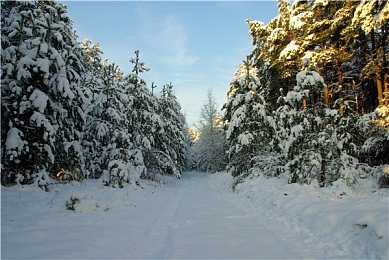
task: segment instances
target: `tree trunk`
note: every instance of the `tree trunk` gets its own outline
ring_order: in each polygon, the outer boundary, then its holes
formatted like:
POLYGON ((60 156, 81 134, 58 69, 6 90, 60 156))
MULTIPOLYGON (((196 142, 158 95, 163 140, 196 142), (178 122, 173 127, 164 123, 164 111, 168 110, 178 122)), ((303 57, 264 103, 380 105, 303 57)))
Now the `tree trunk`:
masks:
POLYGON ((361 114, 364 115, 365 113, 365 92, 362 88, 362 98, 361 96, 362 101, 362 105, 361 114))
POLYGON ((384 85, 385 101, 384 103, 387 107, 389 104, 389 91, 388 87, 389 75, 386 73, 384 77, 384 85))
POLYGON ((381 40, 382 56, 382 61, 381 66, 384 83, 384 91, 383 95, 385 99, 384 103, 386 106, 389 105, 389 101, 388 84, 389 77, 387 60, 386 59, 386 33, 384 25, 381 29, 381 33, 382 35, 381 40))
POLYGON ((328 87, 329 85, 327 73, 326 67, 326 63, 324 59, 322 62, 323 62, 323 68, 324 68, 322 73, 324 81, 324 82, 327 86, 324 89, 324 102, 327 107, 329 107, 330 106, 329 101, 329 91, 328 87))
POLYGON ((324 89, 324 102, 327 107, 329 107, 329 92, 328 87, 327 85, 324 89))
MULTIPOLYGON (((343 72, 341 64, 340 49, 340 44, 339 40, 336 44, 337 49, 337 53, 338 57, 336 58, 337 70, 338 84, 340 91, 340 97, 343 98, 343 92, 342 94, 343 86, 343 72)), ((339 111, 342 116, 344 112, 342 106, 343 108, 343 101, 340 105, 339 110, 339 111)))
POLYGON ((372 30, 370 34, 371 38, 372 50, 372 56, 374 67, 376 83, 377 87, 377 91, 378 103, 379 105, 383 105, 383 92, 382 83, 381 72, 379 66, 377 54, 377 51, 375 42, 374 31, 372 30))

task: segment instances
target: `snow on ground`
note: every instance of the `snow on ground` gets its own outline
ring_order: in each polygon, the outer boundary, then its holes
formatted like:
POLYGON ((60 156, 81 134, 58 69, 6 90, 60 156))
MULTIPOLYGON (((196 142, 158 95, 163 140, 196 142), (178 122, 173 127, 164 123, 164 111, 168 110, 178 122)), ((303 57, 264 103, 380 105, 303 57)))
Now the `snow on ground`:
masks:
POLYGON ((360 180, 359 186, 353 190, 340 180, 332 186, 319 189, 309 185, 287 184, 286 179, 259 177, 237 185, 236 192, 249 200, 249 204, 257 209, 257 214, 280 223, 283 223, 286 229, 293 230, 301 234, 301 238, 307 245, 311 244, 313 249, 319 258, 376 259, 389 259, 388 220, 389 216, 388 209, 389 205, 388 194, 388 189, 375 189, 369 180, 360 180))
POLYGON ((232 177, 226 173, 211 174, 197 173, 184 173, 181 180, 164 177, 160 177, 161 182, 140 181, 140 186, 129 185, 121 190, 102 186, 100 180, 87 180, 81 183, 58 184, 51 187, 49 193, 32 186, 1 187, 1 259, 19 258, 42 259, 54 258, 89 259, 164 258, 231 259, 254 258, 261 259, 326 258, 388 258, 388 190, 378 190, 373 194, 356 194, 340 183, 336 187, 317 189, 310 186, 286 185, 283 180, 259 178, 238 185, 235 193, 231 191, 232 177))

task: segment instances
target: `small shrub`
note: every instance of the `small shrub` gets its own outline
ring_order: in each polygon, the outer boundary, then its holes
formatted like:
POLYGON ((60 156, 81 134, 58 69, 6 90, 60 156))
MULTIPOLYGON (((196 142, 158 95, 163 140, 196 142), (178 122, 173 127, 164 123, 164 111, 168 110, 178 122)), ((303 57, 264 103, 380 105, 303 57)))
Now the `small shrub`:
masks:
POLYGON ((74 206, 75 204, 80 202, 81 200, 81 198, 77 197, 75 197, 72 195, 69 200, 66 201, 66 208, 69 210, 73 210, 73 211, 75 210, 75 206, 74 206))
POLYGON ((389 167, 388 165, 380 167, 377 171, 379 175, 378 182, 378 184, 377 182, 379 188, 389 188, 389 167))

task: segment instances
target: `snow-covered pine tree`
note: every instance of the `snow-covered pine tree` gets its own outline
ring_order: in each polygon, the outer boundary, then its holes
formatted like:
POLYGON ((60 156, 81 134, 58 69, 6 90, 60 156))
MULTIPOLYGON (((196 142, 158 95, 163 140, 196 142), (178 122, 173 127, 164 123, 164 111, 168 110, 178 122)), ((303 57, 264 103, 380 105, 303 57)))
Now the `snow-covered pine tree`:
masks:
MULTIPOLYGON (((342 105, 342 99, 346 100, 351 98, 355 100, 354 107, 361 113, 372 112, 383 98, 383 93, 387 92, 389 79, 387 61, 388 46, 387 41, 389 32, 388 13, 388 1, 315 1, 295 0, 292 5, 288 0, 278 1, 279 15, 266 24, 248 19, 249 33, 253 38, 254 49, 250 55, 254 58, 255 63, 265 62, 274 74, 271 79, 280 76, 284 90, 293 88, 294 77, 301 65, 300 61, 307 53, 311 51, 311 62, 314 64, 328 86, 328 90, 323 93, 325 97, 324 102, 332 107, 337 99, 338 110, 342 105)), ((261 76, 262 83, 266 85, 268 81, 261 76)), ((273 101, 267 97, 268 102, 273 105, 273 101)))
POLYGON ((259 21, 245 20, 249 27, 249 34, 252 36, 255 47, 249 56, 254 57, 255 65, 258 69, 265 96, 268 103, 275 111, 278 107, 277 102, 280 87, 286 92, 294 87, 295 75, 298 71, 299 61, 304 54, 304 43, 309 41, 303 37, 310 13, 308 9, 309 5, 307 1, 294 1, 292 6, 289 0, 280 0, 278 3, 278 15, 266 25, 259 21))
POLYGON ((160 105, 157 98, 148 88, 145 81, 139 76, 139 74, 149 70, 142 61, 140 63, 139 52, 138 49, 135 53, 135 58, 131 58, 130 61, 134 66, 132 73, 128 74, 125 78, 128 83, 128 92, 133 96, 134 101, 128 115, 130 119, 129 131, 132 133, 132 139, 136 147, 142 152, 146 169, 142 177, 151 177, 155 174, 161 172, 160 167, 160 163, 157 158, 161 153, 160 147, 163 145, 164 133, 164 124, 163 119, 160 113, 160 105))
MULTIPOLYGON (((359 169, 365 168, 361 162, 369 161, 371 166, 384 163, 389 160, 388 156, 382 156, 385 152, 387 132, 384 125, 388 103, 383 94, 388 92, 388 66, 385 57, 389 51, 387 42, 389 30, 388 15, 389 5, 387 1, 313 1, 297 0, 292 3, 286 1, 278 1, 279 15, 266 25, 261 22, 249 19, 246 20, 255 48, 249 55, 258 70, 257 76, 261 79, 262 99, 269 101, 267 115, 261 122, 267 122, 258 128, 265 127, 272 144, 268 154, 257 151, 252 159, 254 166, 253 173, 264 174, 264 171, 287 170, 291 175, 290 181, 306 183, 318 180, 318 185, 327 185, 339 178, 347 179, 348 184, 358 173, 359 169), (322 77, 314 71, 304 71, 297 74, 302 86, 289 86, 298 72, 298 68, 304 64, 304 57, 309 57, 322 77), (330 91, 317 86, 318 78, 320 83, 328 83, 330 91), (278 99, 279 103, 275 103, 277 92, 278 87, 285 97, 278 99), (360 119, 357 112, 364 114, 377 108, 374 113, 367 114, 360 119), (377 95, 381 103, 378 107, 377 95), (340 110, 330 110, 334 107, 340 110)), ((231 94, 237 90, 231 87, 229 93, 229 99, 226 104, 232 107, 231 94)), ((227 110, 226 117, 231 120, 232 116, 227 110)), ((234 147, 235 143, 229 143, 229 148, 234 147)))
POLYGON ((99 92, 97 88, 99 80, 101 84, 101 80, 103 73, 103 68, 107 65, 108 61, 107 58, 103 61, 101 56, 103 53, 98 42, 93 44, 87 37, 81 44, 83 51, 84 56, 83 63, 85 71, 83 75, 83 85, 85 94, 89 104, 93 100, 95 95, 99 92))
POLYGON ((135 134, 140 132, 138 128, 145 125, 139 124, 134 124, 138 127, 131 127, 139 118, 133 118, 134 114, 137 115, 139 111, 136 104, 138 99, 134 97, 136 87, 134 85, 140 84, 136 76, 129 82, 128 76, 124 80, 120 68, 112 64, 107 65, 107 60, 102 61, 100 48, 98 43, 90 44, 92 43, 86 38, 82 44, 84 52, 84 60, 87 71, 84 80, 90 104, 88 108, 87 119, 83 142, 85 154, 88 158, 86 164, 86 168, 92 178, 98 178, 104 173, 103 180, 106 185, 117 186, 121 187, 126 182, 136 182, 140 176, 145 174, 143 158, 142 142, 142 138, 135 138, 135 134), (126 178, 119 178, 117 169, 111 167, 118 166, 126 164, 129 172, 122 171, 126 178), (124 164, 117 162, 117 157, 123 157, 124 164), (110 165, 112 160, 118 163, 110 165), (131 154, 126 154, 126 149, 131 154), (125 154, 121 156, 117 153, 125 154))
MULTIPOLYGON (((292 183, 306 183, 317 182, 319 187, 325 186, 342 177, 342 169, 348 168, 350 164, 344 165, 344 158, 354 159, 346 152, 356 147, 351 143, 352 139, 350 133, 341 130, 340 125, 346 123, 339 114, 338 110, 332 110, 323 104, 324 101, 321 94, 325 86, 323 78, 316 71, 303 70, 297 74, 296 78, 297 84, 296 88, 288 93, 286 98, 289 104, 295 104, 296 109, 295 113, 289 114, 289 140, 285 142, 288 160, 286 168, 290 176, 289 181, 292 183), (303 102, 303 106, 296 106, 296 104, 303 102)), ((301 63, 309 66, 309 61, 305 58, 301 63)))
MULTIPOLYGON (((310 39, 304 42, 303 47, 306 54, 309 53, 311 62, 315 67, 320 67, 319 71, 327 85, 331 85, 334 89, 332 93, 336 92, 341 94, 346 90, 347 85, 344 79, 344 64, 353 55, 348 52, 349 50, 346 45, 342 45, 341 32, 351 21, 350 14, 353 10, 349 5, 345 6, 346 1, 314 1, 309 9, 310 15, 306 29, 301 39, 310 39)), ((334 95, 329 96, 328 88, 324 88, 324 102, 327 106, 331 106, 335 100, 329 100, 334 95)))
POLYGON ((257 75, 257 70, 253 65, 251 61, 248 59, 240 65, 233 78, 228 93, 227 91, 228 101, 222 106, 225 111, 223 120, 227 122, 227 130, 226 139, 228 162, 227 169, 234 177, 245 178, 254 164, 253 158, 257 155, 259 151, 265 151, 273 145, 272 138, 273 131, 271 131, 273 122, 267 115, 266 102, 260 90, 260 81, 257 75))
POLYGON ((80 144, 81 134, 85 120, 83 108, 85 101, 81 88, 82 58, 82 52, 72 28, 72 21, 67 17, 65 5, 51 1, 1 1, 2 18, 2 39, 2 74, 1 78, 2 90, 2 123, 2 141, 2 180, 6 183, 28 183, 35 182, 42 186, 50 182, 49 174, 55 174, 60 171, 73 173, 79 175, 83 165, 83 157, 80 144))
POLYGON ((174 176, 180 178, 183 168, 185 167, 186 161, 185 155, 186 147, 184 131, 184 117, 181 112, 181 107, 173 92, 173 86, 171 83, 163 86, 161 97, 159 99, 159 113, 163 122, 163 133, 162 138, 157 146, 156 159, 158 160, 159 164, 160 173, 174 176))
MULTIPOLYGON (((294 81, 295 68, 298 64, 297 60, 291 57, 299 54, 300 51, 298 38, 301 27, 294 28, 292 25, 293 20, 291 20, 292 12, 291 4, 289 0, 280 0, 278 3, 278 15, 269 22, 266 26, 266 31, 268 31, 268 35, 263 43, 263 46, 258 45, 255 51, 261 54, 256 59, 256 66, 260 71, 264 69, 268 70, 272 72, 271 78, 263 78, 261 74, 261 80, 262 84, 266 84, 264 80, 271 81, 270 85, 266 86, 268 94, 278 94, 279 82, 286 88, 292 85, 294 81), (282 55, 287 48, 293 46, 289 49, 295 53, 287 53, 291 56, 286 57, 282 55)), ((268 102, 272 102, 273 104, 277 97, 269 98, 272 96, 266 96, 268 102)), ((252 37, 256 37, 255 33, 252 37)))
POLYGON ((365 163, 371 166, 375 166, 389 164, 389 106, 380 106, 376 111, 366 114, 358 118, 355 126, 358 130, 358 134, 363 137, 361 145, 357 149, 359 150, 358 157, 362 163, 365 163))
POLYGON ((150 69, 146 67, 145 66, 144 62, 140 62, 139 59, 139 50, 136 50, 135 53, 135 58, 131 58, 130 61, 130 62, 134 64, 134 67, 132 71, 133 72, 137 75, 139 75, 139 73, 141 73, 149 71, 150 69))
POLYGON ((102 156, 104 155, 103 151, 107 145, 104 141, 104 135, 106 123, 102 120, 103 106, 101 103, 99 106, 98 102, 102 102, 101 97, 103 94, 104 85, 103 78, 107 69, 107 60, 103 61, 101 55, 103 52, 101 51, 98 43, 91 44, 91 43, 87 38, 81 44, 83 49, 84 57, 84 64, 85 72, 83 76, 83 83, 85 96, 87 97, 86 124, 83 134, 83 139, 82 144, 85 158, 88 158, 85 163, 85 174, 91 178, 97 178, 101 177, 103 170, 107 168, 107 158, 102 156))
POLYGON ((220 171, 225 169, 225 160, 226 162, 225 154, 224 141, 225 137, 224 126, 221 115, 217 111, 217 107, 216 100, 211 90, 209 90, 205 101, 201 110, 200 117, 200 124, 199 128, 201 133, 200 137, 196 144, 197 152, 199 158, 198 165, 198 169, 204 171, 215 172, 220 171))
POLYGON ((128 83, 123 79, 121 70, 113 63, 103 67, 101 80, 96 81, 97 84, 95 89, 98 91, 87 110, 88 114, 88 119, 84 139, 85 146, 91 148, 86 150, 89 162, 88 165, 93 177, 97 178, 102 175, 102 180, 105 185, 115 187, 122 187, 126 183, 135 184, 139 179, 145 170, 142 153, 135 145, 132 139, 132 134, 129 130, 129 126, 131 120, 128 116, 133 105, 134 99, 128 91, 128 83))
MULTIPOLYGON (((309 41, 303 37, 306 27, 310 24, 306 21, 310 16, 309 7, 310 3, 307 1, 293 1, 293 4, 285 0, 283 1, 279 1, 278 8, 279 6, 279 15, 271 21, 266 27, 271 27, 267 29, 271 31, 273 27, 283 35, 282 41, 279 40, 277 34, 271 33, 266 40, 270 46, 271 45, 278 44, 277 51, 272 54, 271 59, 265 59, 265 61, 269 62, 270 66, 275 66, 281 75, 283 82, 283 86, 288 88, 293 86, 294 82, 294 77, 297 72, 298 67, 300 66, 299 62, 304 52, 304 43, 309 41)), ((261 49, 262 52, 266 52, 266 49, 261 49)))
POLYGON ((373 78, 376 88, 378 100, 377 99, 379 105, 383 105, 384 96, 383 92, 388 91, 388 78, 387 57, 389 50, 389 48, 387 43, 389 34, 389 5, 388 1, 382 1, 374 0, 372 1, 364 0, 359 2, 353 16, 351 30, 354 28, 361 28, 365 34, 369 39, 369 44, 370 50, 368 53, 368 60, 361 72, 362 75, 366 77, 373 78))

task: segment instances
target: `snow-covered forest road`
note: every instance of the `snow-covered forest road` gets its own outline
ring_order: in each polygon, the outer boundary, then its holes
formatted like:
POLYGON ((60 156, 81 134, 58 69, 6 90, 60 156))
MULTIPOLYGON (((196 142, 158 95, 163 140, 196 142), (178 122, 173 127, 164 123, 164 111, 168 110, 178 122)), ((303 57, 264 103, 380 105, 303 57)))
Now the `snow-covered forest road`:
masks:
POLYGON ((52 185, 47 192, 34 185, 1 187, 1 259, 195 259, 330 259, 334 258, 351 259, 388 259, 388 190, 366 191, 369 195, 357 194, 341 183, 331 187, 319 189, 309 186, 291 185, 278 178, 256 178, 236 186, 236 193, 231 190, 232 176, 226 172, 214 174, 192 172, 183 174, 180 180, 170 177, 158 176, 158 181, 139 180, 139 185, 127 185, 122 189, 103 186, 101 180, 90 180, 52 185))
POLYGON ((25 258, 36 259, 86 259, 165 258, 198 258, 202 259, 217 258, 221 259, 264 258, 288 259, 295 258, 310 258, 309 252, 296 244, 300 241, 298 237, 285 236, 285 227, 264 224, 268 219, 263 219, 247 206, 246 198, 232 194, 230 186, 231 176, 224 174, 216 175, 201 173, 183 173, 181 180, 166 178, 163 185, 143 180, 139 186, 127 186, 121 190, 103 186, 100 180, 88 180, 81 183, 60 184, 53 186, 48 193, 30 185, 25 186, 1 187, 2 207, 1 240, 1 257, 5 259, 25 258), (68 209, 70 200, 74 202, 73 210, 68 209))
POLYGON ((218 182, 207 174, 197 173, 184 173, 180 182, 175 183, 179 186, 174 193, 167 197, 159 212, 154 212, 156 218, 142 235, 140 250, 136 255, 129 254, 130 257, 143 258, 174 258, 185 259, 190 258, 205 259, 210 258, 227 259, 231 258, 235 259, 246 258, 262 259, 275 258, 279 259, 304 258, 308 256, 294 250, 297 248, 280 237, 278 231, 266 226, 261 219, 246 212, 236 206, 227 193, 220 192, 223 184, 218 182))

